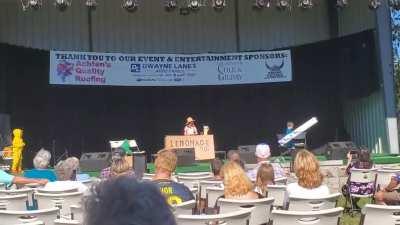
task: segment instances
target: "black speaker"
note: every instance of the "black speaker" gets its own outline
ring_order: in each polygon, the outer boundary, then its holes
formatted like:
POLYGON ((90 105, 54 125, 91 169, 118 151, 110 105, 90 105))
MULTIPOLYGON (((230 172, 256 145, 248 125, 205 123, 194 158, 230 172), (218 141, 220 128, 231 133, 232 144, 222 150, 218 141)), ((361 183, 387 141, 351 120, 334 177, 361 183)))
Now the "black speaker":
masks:
POLYGON ((146 153, 144 152, 133 152, 133 165, 136 178, 141 179, 143 175, 143 173, 146 173, 147 171, 146 153))
POLYGON ((353 142, 347 141, 343 142, 328 142, 325 154, 328 160, 341 160, 346 159, 347 155, 347 153, 351 150, 357 150, 357 147, 353 142))
POLYGON ((174 149, 175 152, 177 156, 177 166, 190 166, 194 164, 195 164, 195 152, 194 148, 186 148, 182 149, 174 149))
POLYGON ((105 168, 109 167, 111 160, 111 152, 96 152, 92 153, 83 153, 80 159, 80 170, 83 171, 99 171, 105 168))
POLYGON ((256 145, 245 145, 241 146, 238 146, 239 152, 239 153, 241 160, 247 164, 253 164, 257 163, 256 157, 255 155, 256 149, 256 145))

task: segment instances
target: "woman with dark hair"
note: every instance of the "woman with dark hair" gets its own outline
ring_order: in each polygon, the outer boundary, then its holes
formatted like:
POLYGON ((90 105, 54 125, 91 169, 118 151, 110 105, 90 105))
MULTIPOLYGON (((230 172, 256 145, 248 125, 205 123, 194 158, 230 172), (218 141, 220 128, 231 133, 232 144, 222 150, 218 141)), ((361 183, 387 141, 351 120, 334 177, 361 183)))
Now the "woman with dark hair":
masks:
POLYGON ((146 182, 138 182, 135 178, 128 176, 121 176, 116 178, 112 178, 104 181, 95 186, 92 190, 92 194, 87 199, 85 203, 85 217, 86 225, 153 225, 157 224, 170 225, 176 225, 175 218, 164 197, 160 192, 158 187, 156 185, 146 182))
MULTIPOLYGON (((358 155, 357 159, 353 160, 353 156, 350 151, 347 155, 348 161, 346 172, 348 176, 350 176, 352 167, 353 168, 360 169, 370 169, 373 167, 373 163, 371 159, 370 158, 370 153, 368 149, 362 149, 358 152, 357 156, 358 155)), ((347 185, 350 185, 350 192, 353 194, 358 194, 363 195, 372 194, 374 190, 374 182, 368 183, 348 182, 347 185)), ((347 194, 347 188, 345 185, 343 189, 342 187, 342 191, 346 193, 343 194, 347 194)))

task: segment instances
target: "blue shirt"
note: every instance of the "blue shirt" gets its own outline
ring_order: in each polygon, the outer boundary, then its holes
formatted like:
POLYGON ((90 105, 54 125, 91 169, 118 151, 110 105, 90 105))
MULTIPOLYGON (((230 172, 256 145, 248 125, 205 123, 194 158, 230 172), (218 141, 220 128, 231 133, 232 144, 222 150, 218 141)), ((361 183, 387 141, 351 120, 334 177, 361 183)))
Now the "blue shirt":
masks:
POLYGON ((53 170, 45 169, 35 169, 31 170, 25 170, 23 176, 28 178, 35 179, 46 179, 52 182, 56 181, 57 179, 55 172, 53 170))
POLYGON ((162 194, 166 197, 167 201, 170 205, 174 205, 194 199, 193 193, 191 192, 189 188, 182 184, 169 180, 158 180, 154 181, 159 187, 162 194))
POLYGON ((9 174, 2 170, 0 170, 0 183, 4 183, 7 185, 13 184, 12 183, 14 179, 14 176, 9 174))
MULTIPOLYGON (((293 140, 291 141, 289 141, 285 146, 289 149, 294 149, 295 147, 293 140)), ((295 130, 292 128, 286 128, 285 133, 285 135, 287 135, 293 132, 295 130)))

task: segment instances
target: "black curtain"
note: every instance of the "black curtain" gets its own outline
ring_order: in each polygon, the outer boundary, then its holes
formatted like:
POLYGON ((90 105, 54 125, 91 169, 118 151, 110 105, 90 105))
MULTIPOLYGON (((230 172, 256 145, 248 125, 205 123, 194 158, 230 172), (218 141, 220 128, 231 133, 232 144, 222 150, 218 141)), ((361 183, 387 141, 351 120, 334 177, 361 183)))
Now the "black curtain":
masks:
POLYGON ((344 98, 365 95, 377 88, 373 59, 373 32, 366 32, 351 37, 292 48, 293 82, 270 84, 185 87, 95 87, 73 86, 50 86, 48 81, 49 63, 49 52, 6 45, 0 45, 0 55, 6 59, 1 66, 0 74, 6 82, 6 111, 11 115, 12 127, 20 127, 25 129, 25 138, 28 145, 25 158, 28 158, 41 147, 51 149, 54 143, 58 156, 66 149, 70 154, 78 156, 83 152, 100 152, 109 150, 108 140, 127 138, 135 138, 143 150, 154 152, 163 147, 163 137, 168 134, 181 134, 186 116, 194 116, 199 126, 209 125, 215 137, 217 150, 227 150, 238 146, 266 142, 277 148, 276 134, 283 132, 287 120, 293 120, 298 126, 313 116, 317 116, 320 122, 309 131, 309 143, 313 148, 344 135, 341 103, 344 98), (360 43, 365 43, 366 48, 356 46, 360 43))

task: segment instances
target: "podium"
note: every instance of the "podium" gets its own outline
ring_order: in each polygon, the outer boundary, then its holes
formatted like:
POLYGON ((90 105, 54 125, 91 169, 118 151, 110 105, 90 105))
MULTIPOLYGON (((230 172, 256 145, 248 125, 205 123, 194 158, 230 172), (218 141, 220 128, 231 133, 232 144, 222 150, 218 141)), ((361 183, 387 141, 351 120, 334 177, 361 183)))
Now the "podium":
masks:
POLYGON ((203 160, 207 160, 214 159, 215 155, 214 136, 212 135, 193 135, 189 136, 175 135, 167 135, 164 140, 164 144, 165 148, 172 149, 188 149, 193 148, 195 152, 195 161, 203 160))

